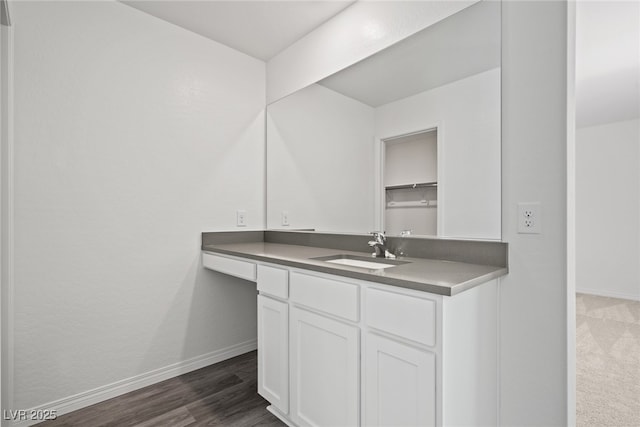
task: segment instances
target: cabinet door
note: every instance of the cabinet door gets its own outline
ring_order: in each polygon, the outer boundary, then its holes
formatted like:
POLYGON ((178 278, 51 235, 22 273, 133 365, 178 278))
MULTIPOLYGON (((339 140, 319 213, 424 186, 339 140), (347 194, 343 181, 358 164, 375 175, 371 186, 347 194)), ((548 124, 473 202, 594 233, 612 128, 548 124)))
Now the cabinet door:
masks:
POLYGON ((435 354, 422 350, 376 335, 367 333, 365 345, 365 367, 364 372, 365 426, 433 426, 436 421, 436 385, 435 354))
POLYGON ((258 294, 258 393, 284 414, 288 414, 289 404, 289 398, 288 327, 288 304, 264 296, 258 294))
POLYGON ((359 424, 359 328, 294 307, 291 310, 291 358, 292 372, 291 395, 291 409, 293 421, 301 426, 355 426, 359 424))

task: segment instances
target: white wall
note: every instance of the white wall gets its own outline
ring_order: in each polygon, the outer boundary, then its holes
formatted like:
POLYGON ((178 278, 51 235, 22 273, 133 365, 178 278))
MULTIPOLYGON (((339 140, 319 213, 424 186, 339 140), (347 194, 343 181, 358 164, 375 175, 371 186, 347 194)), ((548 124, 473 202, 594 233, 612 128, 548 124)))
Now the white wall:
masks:
POLYGON ((437 173, 437 131, 433 129, 426 131, 408 135, 386 141, 384 145, 384 187, 410 184, 436 182, 438 178, 437 173))
POLYGON ((640 300, 640 118, 590 127, 578 128, 576 134, 576 233, 577 291, 599 295, 640 300))
MULTIPOLYGON (((9 307, 6 288, 7 262, 8 257, 6 241, 7 237, 7 230, 5 222, 6 215, 5 210, 6 205, 5 198, 6 193, 5 184, 7 174, 6 163, 7 153, 5 149, 10 133, 9 127, 10 119, 9 107, 10 103, 10 73, 11 67, 9 62, 10 56, 10 20, 3 0, 0 0, 0 107, 0 224, 2 239, 0 246, 0 299, 0 408, 3 408, 8 395, 7 391, 9 386, 8 376, 6 371, 9 358, 7 351, 7 330, 8 326, 7 317, 9 307)), ((4 421, 0 421, 1 426, 4 421)))
POLYGON ((503 240, 509 243, 509 274, 501 280, 499 305, 500 309, 500 425, 568 426, 567 308, 567 111, 570 107, 567 103, 567 51, 569 3, 564 1, 503 1, 502 112, 502 198, 503 240), (517 202, 540 201, 542 206, 543 234, 517 234, 517 202))
POLYGON ((367 233, 374 229, 374 178, 375 173, 373 127, 374 108, 316 84, 295 93, 269 106, 267 117, 268 147, 267 194, 268 200, 267 227, 273 229, 291 229, 310 228, 323 231, 367 233), (283 228, 281 218, 283 210, 288 212, 290 225, 283 228))
POLYGON ((236 208, 247 210, 248 229, 263 228, 265 64, 219 44, 159 20, 120 3, 102 2, 12 2, 15 37, 15 134, 14 189, 15 239, 14 398, 11 410, 66 403, 60 399, 113 384, 126 386, 128 379, 190 361, 211 362, 217 352, 242 343, 256 343, 256 285, 202 269, 200 262, 200 232, 235 228, 236 208))
POLYGON ((636 119, 640 116, 640 2, 624 0, 591 0, 576 2, 576 123, 579 128, 636 119))
POLYGON ((576 7, 576 162, 577 167, 576 180, 576 234, 577 292, 640 300, 640 175, 639 171, 640 115, 640 3, 626 1, 580 1, 576 7))
MULTIPOLYGON (((499 412, 501 425, 533 425, 558 426, 567 424, 567 292, 566 273, 567 69, 567 3, 563 1, 503 1, 502 134, 502 239, 510 244, 510 273, 501 281, 500 292, 499 373, 501 386, 499 412), (542 201, 545 233, 541 235, 520 235, 516 233, 516 209, 518 201, 542 201)), ((333 45, 322 45, 310 35, 296 43, 295 48, 280 54, 278 67, 268 63, 268 86, 273 88, 273 93, 291 93, 346 66, 331 57, 333 45), (307 54, 322 52, 316 60, 322 63, 321 75, 306 68, 307 54), (276 69, 290 69, 290 73, 275 73, 276 69)), ((365 36, 352 32, 351 52, 345 56, 355 62, 370 52, 363 46, 358 52, 358 43, 365 36)), ((391 14, 378 17, 376 24, 383 30, 399 25, 391 14)), ((318 37, 334 27, 328 26, 319 28, 318 37)), ((420 24, 429 25, 423 15, 415 18, 420 24)))
POLYGON ((427 129, 438 127, 439 156, 438 185, 438 227, 441 237, 500 239, 501 234, 500 119, 500 69, 494 69, 376 108, 376 137, 382 139, 427 129))

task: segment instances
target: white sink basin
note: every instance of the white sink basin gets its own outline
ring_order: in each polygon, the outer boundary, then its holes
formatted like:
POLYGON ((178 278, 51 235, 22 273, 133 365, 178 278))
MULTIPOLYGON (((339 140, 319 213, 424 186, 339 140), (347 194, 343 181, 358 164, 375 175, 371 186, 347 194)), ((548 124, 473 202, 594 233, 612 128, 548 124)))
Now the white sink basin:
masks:
POLYGON ((349 254, 340 254, 331 256, 314 258, 313 259, 335 264, 343 265, 368 269, 384 269, 407 263, 406 261, 399 261, 394 259, 378 258, 351 255, 349 254))
POLYGON ((337 264, 347 265, 355 267, 358 267, 370 269, 382 269, 396 266, 393 264, 388 264, 370 261, 365 261, 357 259, 339 258, 340 259, 327 260, 326 262, 337 264))

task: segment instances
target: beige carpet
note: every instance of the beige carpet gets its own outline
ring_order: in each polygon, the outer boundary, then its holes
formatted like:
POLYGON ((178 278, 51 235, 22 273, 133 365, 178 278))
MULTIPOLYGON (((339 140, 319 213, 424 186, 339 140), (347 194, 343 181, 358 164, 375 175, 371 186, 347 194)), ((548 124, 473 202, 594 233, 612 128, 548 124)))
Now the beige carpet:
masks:
POLYGON ((577 425, 581 427, 592 426, 640 426, 640 302, 581 294, 576 295, 576 343, 577 425))

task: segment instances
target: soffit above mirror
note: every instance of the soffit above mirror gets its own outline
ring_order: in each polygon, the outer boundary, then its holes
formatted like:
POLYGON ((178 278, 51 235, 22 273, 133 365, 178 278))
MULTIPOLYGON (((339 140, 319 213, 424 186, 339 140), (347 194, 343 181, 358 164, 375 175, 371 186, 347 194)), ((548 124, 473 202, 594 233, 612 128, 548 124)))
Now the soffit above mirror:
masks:
POLYGON ((318 83, 330 89, 371 106, 376 107, 492 69, 500 66, 500 2, 487 1, 465 9, 378 53, 352 66, 322 80, 318 83))

